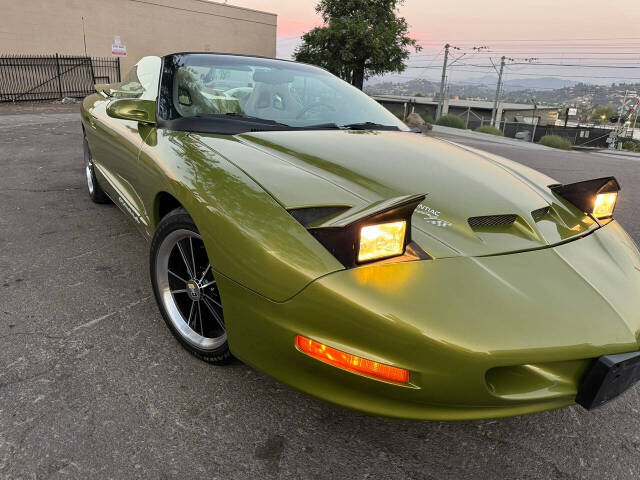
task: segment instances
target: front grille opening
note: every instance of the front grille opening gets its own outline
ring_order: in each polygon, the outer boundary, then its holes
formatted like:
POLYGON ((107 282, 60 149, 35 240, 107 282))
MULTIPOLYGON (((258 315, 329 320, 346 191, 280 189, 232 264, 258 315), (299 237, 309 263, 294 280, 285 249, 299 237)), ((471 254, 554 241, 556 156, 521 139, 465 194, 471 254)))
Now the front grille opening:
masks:
POLYGON ((531 214, 534 221, 537 222, 549 213, 550 208, 551 207, 547 206, 532 211, 531 214))
POLYGON ((512 225, 517 219, 517 215, 513 214, 505 214, 503 215, 494 215, 474 217, 470 217, 468 220, 468 224, 473 228, 501 227, 506 226, 512 225))

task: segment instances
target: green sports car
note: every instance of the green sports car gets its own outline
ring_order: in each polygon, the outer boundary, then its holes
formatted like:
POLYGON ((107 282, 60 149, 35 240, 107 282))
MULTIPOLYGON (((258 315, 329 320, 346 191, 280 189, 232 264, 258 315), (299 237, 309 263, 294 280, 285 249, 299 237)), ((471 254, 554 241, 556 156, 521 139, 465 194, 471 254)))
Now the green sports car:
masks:
POLYGON ((413 132, 371 98, 322 69, 305 64, 255 57, 202 53, 181 53, 160 57, 144 57, 120 83, 98 86, 82 103, 85 170, 89 193, 95 203, 113 202, 127 214, 150 243, 151 282, 160 311, 172 333, 187 350, 208 363, 223 364, 233 356, 298 389, 337 404, 375 414, 416 419, 471 419, 524 414, 578 403, 591 410, 630 388, 640 377, 640 252, 613 216, 620 186, 613 176, 563 185, 540 173, 503 158, 413 132))

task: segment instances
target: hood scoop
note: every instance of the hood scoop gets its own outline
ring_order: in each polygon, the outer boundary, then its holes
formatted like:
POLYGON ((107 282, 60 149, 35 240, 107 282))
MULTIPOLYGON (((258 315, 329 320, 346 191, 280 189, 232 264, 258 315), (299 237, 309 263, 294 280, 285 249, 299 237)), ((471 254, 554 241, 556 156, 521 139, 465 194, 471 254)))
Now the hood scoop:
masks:
POLYGON ((534 222, 538 222, 540 220, 548 214, 550 210, 550 206, 547 206, 540 208, 533 211, 531 213, 534 222))
POLYGON ((478 229, 493 227, 504 227, 512 225, 517 219, 517 215, 513 214, 507 214, 503 215, 495 215, 472 217, 469 218, 468 221, 469 226, 473 229, 478 229))

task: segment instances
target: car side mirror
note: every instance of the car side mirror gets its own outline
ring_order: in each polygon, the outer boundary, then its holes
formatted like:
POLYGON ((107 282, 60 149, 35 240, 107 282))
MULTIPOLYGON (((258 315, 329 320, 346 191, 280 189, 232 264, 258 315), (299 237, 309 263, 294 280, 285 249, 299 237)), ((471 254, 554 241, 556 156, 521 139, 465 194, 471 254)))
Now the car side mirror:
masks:
POLYGON ((111 102, 108 106, 106 111, 109 117, 126 120, 137 121, 146 124, 156 124, 156 102, 151 100, 133 99, 119 99, 111 102))

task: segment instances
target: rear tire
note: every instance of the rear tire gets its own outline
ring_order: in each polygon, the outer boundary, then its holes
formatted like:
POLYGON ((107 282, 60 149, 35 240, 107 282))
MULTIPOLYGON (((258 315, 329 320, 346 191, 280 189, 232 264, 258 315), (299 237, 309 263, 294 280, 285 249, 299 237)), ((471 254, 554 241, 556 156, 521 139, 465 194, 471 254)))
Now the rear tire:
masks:
POLYGON ((165 322, 172 333, 185 349, 201 360, 218 365, 228 363, 232 356, 228 345, 222 307, 222 300, 204 244, 194 222, 184 209, 180 208, 171 212, 162 219, 153 237, 150 254, 150 272, 155 298, 165 322))
POLYGON ((85 169, 85 176, 86 176, 88 192, 91 199, 94 203, 102 204, 111 203, 110 199, 100 186, 95 176, 93 160, 86 136, 84 133, 83 138, 83 146, 85 169))

